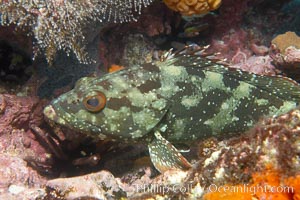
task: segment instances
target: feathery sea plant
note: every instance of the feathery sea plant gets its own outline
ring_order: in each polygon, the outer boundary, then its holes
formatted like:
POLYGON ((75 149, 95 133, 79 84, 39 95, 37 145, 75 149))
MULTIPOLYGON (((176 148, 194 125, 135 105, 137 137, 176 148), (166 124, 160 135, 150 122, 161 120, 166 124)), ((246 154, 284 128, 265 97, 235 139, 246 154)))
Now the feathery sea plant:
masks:
POLYGON ((35 39, 34 46, 34 59, 42 51, 45 55, 48 63, 52 63, 57 51, 60 50, 64 50, 68 55, 73 51, 80 63, 88 63, 92 61, 88 56, 85 50, 83 29, 89 25, 98 22, 110 22, 121 23, 136 20, 136 16, 141 15, 141 9, 149 5, 154 0, 69 0, 0 0, 0 23, 2 26, 6 26, 14 24, 18 28, 24 29, 29 28, 35 39))

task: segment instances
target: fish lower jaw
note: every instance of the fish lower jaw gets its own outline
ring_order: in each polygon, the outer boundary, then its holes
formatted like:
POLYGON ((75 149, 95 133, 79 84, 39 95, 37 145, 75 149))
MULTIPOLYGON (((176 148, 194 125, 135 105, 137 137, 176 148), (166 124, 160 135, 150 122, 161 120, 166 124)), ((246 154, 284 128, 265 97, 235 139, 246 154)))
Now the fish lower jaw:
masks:
POLYGON ((45 107, 43 111, 44 115, 49 119, 57 123, 62 125, 66 125, 67 124, 65 120, 59 117, 56 112, 52 105, 49 105, 45 107))

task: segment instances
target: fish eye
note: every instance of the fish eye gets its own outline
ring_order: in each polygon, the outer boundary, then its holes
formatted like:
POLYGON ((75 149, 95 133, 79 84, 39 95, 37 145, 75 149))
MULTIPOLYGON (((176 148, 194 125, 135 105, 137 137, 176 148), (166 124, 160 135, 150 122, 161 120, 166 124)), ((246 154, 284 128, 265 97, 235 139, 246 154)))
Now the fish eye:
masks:
POLYGON ((105 95, 101 92, 94 93, 96 94, 86 96, 83 100, 83 104, 86 109, 91 112, 98 112, 102 110, 105 107, 106 103, 106 99, 105 95))

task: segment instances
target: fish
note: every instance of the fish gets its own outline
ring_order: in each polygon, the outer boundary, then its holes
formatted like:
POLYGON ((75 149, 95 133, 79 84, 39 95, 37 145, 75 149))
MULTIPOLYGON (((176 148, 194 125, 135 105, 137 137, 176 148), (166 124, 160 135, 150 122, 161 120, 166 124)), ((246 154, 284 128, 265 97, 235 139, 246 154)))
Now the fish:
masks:
POLYGON ((130 144, 143 143, 148 146, 150 158, 156 169, 162 173, 172 168, 187 170, 193 166, 181 153, 180 149, 175 146, 179 144, 189 145, 209 137, 222 138, 229 138, 248 130, 263 117, 277 116, 294 108, 299 104, 300 96, 300 89, 299 84, 291 79, 280 76, 264 76, 250 73, 225 66, 207 58, 198 55, 182 54, 167 59, 124 69, 98 77, 84 77, 78 80, 73 89, 53 100, 49 105, 44 108, 44 115, 49 119, 59 124, 81 132, 99 140, 111 140, 130 144))

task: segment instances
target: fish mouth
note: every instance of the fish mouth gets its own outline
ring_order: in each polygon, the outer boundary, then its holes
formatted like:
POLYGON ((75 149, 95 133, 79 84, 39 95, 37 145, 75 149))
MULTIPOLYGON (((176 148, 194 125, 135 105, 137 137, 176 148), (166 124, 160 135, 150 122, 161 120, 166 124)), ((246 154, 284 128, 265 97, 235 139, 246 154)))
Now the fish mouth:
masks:
POLYGON ((67 123, 63 118, 59 117, 57 113, 53 107, 52 105, 49 105, 45 107, 43 111, 44 115, 49 119, 57 123, 62 125, 66 125, 67 123))
POLYGON ((104 139, 106 139, 106 137, 103 133, 102 135, 102 131, 100 127, 97 127, 83 120, 78 121, 74 122, 75 121, 70 119, 72 118, 76 118, 71 114, 66 115, 62 114, 63 109, 60 107, 56 105, 51 104, 47 106, 46 106, 43 111, 44 114, 49 121, 55 122, 55 123, 78 131, 83 132, 90 135, 90 136, 94 137, 96 136, 90 133, 95 132, 97 133, 97 138, 104 139), (90 130, 85 130, 84 127, 86 127, 90 130))

